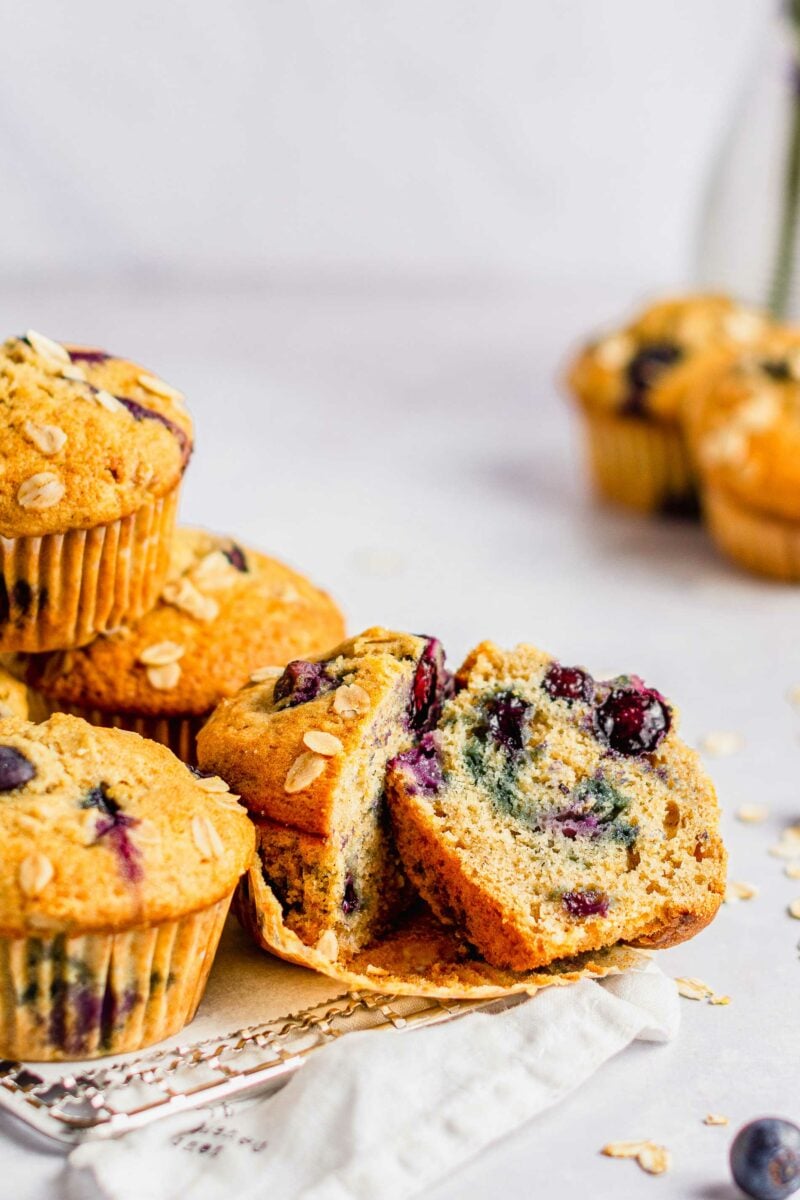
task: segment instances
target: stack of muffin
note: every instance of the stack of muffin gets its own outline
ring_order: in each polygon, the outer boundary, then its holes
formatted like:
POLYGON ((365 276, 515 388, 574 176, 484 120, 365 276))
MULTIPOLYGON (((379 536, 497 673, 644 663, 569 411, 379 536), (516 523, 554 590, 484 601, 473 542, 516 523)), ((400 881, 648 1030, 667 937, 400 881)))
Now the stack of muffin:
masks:
POLYGON ((329 597, 284 565, 229 538, 175 527, 181 482, 192 452, 193 426, 180 393, 138 365, 96 349, 64 346, 32 331, 0 347, 0 651, 4 658, 0 678, 0 832, 4 848, 0 893, 0 1051, 21 1058, 68 1058, 130 1049, 169 1035, 190 1019, 198 1003, 236 883, 252 859, 254 836, 248 817, 221 779, 202 777, 193 769, 195 733, 221 699, 236 692, 258 667, 277 674, 288 661, 323 649, 343 636, 343 617, 329 597))
POLYGON ((612 501, 646 512, 679 513, 701 511, 716 545, 731 559, 757 574, 788 581, 800 581, 800 330, 773 324, 768 318, 723 296, 698 295, 665 301, 648 308, 625 326, 589 344, 572 364, 568 382, 584 417, 592 472, 598 492, 612 501))

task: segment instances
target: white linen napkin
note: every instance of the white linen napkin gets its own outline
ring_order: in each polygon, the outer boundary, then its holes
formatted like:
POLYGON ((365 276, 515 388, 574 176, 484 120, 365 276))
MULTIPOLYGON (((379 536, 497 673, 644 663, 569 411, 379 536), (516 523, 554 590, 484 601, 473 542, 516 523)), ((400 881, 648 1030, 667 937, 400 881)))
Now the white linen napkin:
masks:
POLYGON ((645 969, 597 982, 586 979, 566 988, 548 988, 524 1003, 498 1014, 478 1013, 433 1029, 376 1035, 356 1032, 312 1056, 307 1065, 280 1092, 246 1105, 187 1113, 112 1142, 87 1142, 73 1151, 68 1159, 64 1187, 69 1200, 184 1200, 275 1200, 400 1200, 414 1195, 566 1095, 633 1040, 669 1041, 677 1031, 679 1016, 675 984, 651 962, 645 969))

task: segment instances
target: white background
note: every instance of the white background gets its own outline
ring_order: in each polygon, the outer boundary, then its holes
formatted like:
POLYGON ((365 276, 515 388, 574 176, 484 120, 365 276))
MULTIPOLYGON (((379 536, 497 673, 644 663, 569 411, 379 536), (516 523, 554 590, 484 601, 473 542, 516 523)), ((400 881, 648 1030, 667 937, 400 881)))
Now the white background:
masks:
MULTIPOLYGON (((353 630, 376 621, 440 634, 456 661, 477 639, 530 640, 603 673, 635 669, 678 701, 690 742, 713 729, 736 730, 746 738, 740 754, 709 763, 720 789, 733 878, 759 883, 759 899, 724 909, 709 932, 661 957, 667 971, 699 976, 733 998, 728 1008, 684 1003, 684 1027, 672 1047, 634 1047, 551 1113, 435 1189, 435 1200, 662 1196, 662 1200, 732 1200, 725 1151, 736 1125, 766 1110, 797 1118, 799 925, 785 914, 799 887, 766 852, 783 825, 799 816, 800 715, 786 701, 787 688, 800 682, 796 591, 743 577, 716 557, 698 527, 644 521, 598 508, 587 495, 576 423, 554 383, 568 348, 598 320, 611 317, 638 295, 686 277, 701 177, 757 38, 765 4, 749 0, 598 0, 365 3, 25 5, 4 12, 0 91, 0 318, 9 333, 26 327, 132 354, 188 392, 197 421, 199 446, 185 483, 184 518, 237 534, 303 567, 341 599, 353 630), (604 1141, 642 1137, 663 1140, 676 1156, 671 1175, 651 1181, 632 1164, 598 1158, 604 1141), (767 825, 750 829, 733 818, 738 804, 757 801, 771 807, 767 825), (729 1115, 731 1129, 706 1129, 701 1119, 709 1109, 729 1115)), ((14 1185, 15 1200, 53 1200, 57 1163, 32 1165, 14 1185)))

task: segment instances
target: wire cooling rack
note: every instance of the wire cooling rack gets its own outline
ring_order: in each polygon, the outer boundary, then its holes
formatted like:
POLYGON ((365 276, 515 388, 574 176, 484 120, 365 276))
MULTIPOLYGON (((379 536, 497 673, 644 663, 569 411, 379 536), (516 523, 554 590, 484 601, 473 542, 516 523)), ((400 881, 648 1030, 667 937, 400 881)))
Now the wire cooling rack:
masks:
POLYGON ((403 1031, 448 1021, 481 1009, 504 1007, 526 998, 518 996, 507 1000, 450 1001, 352 991, 298 1012, 216 1038, 150 1052, 133 1060, 91 1067, 77 1074, 66 1074, 54 1081, 42 1078, 31 1065, 0 1059, 0 1107, 41 1134, 62 1143, 73 1144, 87 1138, 113 1138, 178 1113, 279 1087, 317 1051, 347 1033, 369 1031, 403 1031))

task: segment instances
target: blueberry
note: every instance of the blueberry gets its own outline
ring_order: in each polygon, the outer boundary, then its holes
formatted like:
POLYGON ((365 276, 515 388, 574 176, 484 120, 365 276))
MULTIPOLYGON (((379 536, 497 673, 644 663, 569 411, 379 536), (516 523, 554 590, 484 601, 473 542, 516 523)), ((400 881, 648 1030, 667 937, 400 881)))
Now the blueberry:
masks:
POLYGON ((427 638, 426 645, 419 659, 412 684, 408 715, 409 728, 417 733, 432 729, 436 724, 441 713, 442 703, 452 689, 452 679, 445 667, 445 654, 440 642, 435 638, 427 638))
POLYGON ((277 680, 274 687, 273 697, 275 702, 287 701, 285 707, 291 707, 311 701, 336 687, 336 681, 330 678, 326 671, 326 663, 311 662, 304 660, 294 660, 288 664, 283 673, 277 680))
POLYGON ((581 920, 595 916, 606 917, 609 907, 609 898, 606 893, 596 889, 566 891, 562 896, 562 903, 569 916, 576 920, 581 920))
POLYGON ((0 792, 7 792, 22 787, 35 777, 36 771, 32 763, 19 751, 12 746, 0 745, 0 792))
POLYGON ((241 547, 235 543, 231 542, 230 544, 222 549, 222 554, 233 567, 238 571, 244 573, 248 571, 248 567, 245 553, 241 547))
POLYGON ((92 348, 72 347, 68 347, 69 353, 73 362, 82 362, 92 364, 101 364, 109 360, 112 356, 104 351, 92 348))
POLYGON ((789 382, 792 378, 792 374, 788 363, 785 359, 764 360, 759 364, 762 371, 772 379, 778 382, 789 382))
POLYGON ((389 768, 400 766, 413 776, 413 784, 408 787, 411 794, 434 795, 439 791, 444 782, 442 766, 435 737, 430 732, 423 735, 417 746, 395 757, 389 764, 389 768))
POLYGON ((511 691, 498 692, 484 703, 485 729, 488 736, 495 744, 501 746, 512 754, 517 753, 523 749, 525 738, 525 725, 532 706, 511 691))
POLYGON ((103 781, 87 793, 79 804, 82 809, 96 808, 100 816, 95 827, 95 844, 106 838, 117 856, 121 874, 129 883, 138 883, 143 877, 140 852, 131 839, 129 831, 140 823, 138 818, 132 817, 122 812, 120 804, 109 794, 107 785, 103 781))
POLYGON ((188 462, 192 451, 191 441, 182 428, 176 423, 161 413, 145 406, 131 399, 121 396, 115 396, 120 404, 124 406, 136 421, 153 420, 161 424, 169 430, 177 440, 180 447, 184 465, 188 462))
POLYGON ((780 1200, 791 1195, 800 1188, 800 1128, 788 1121, 776 1118, 763 1118, 745 1125, 737 1134, 730 1149, 730 1164, 735 1183, 749 1196, 757 1200, 780 1200))
POLYGON ((630 386, 623 410, 629 415, 640 416, 646 411, 647 393, 662 374, 682 359, 683 353, 682 349, 673 343, 661 342, 643 346, 630 361, 626 369, 627 380, 630 386))
POLYGON ((353 912, 357 911, 360 906, 360 901, 354 883, 353 876, 348 872, 345 878, 344 892, 341 907, 344 914, 348 915, 353 912))
POLYGON ((655 751, 671 727, 671 712, 664 698, 654 689, 644 687, 639 681, 634 682, 613 687, 603 701, 595 708, 594 719, 595 734, 612 750, 618 753, 632 756, 655 751))
POLYGON ((592 676, 586 671, 578 667, 565 667, 557 663, 553 663, 548 670, 542 681, 542 687, 553 699, 564 699, 569 705, 576 700, 591 701, 594 694, 595 685, 592 676))

